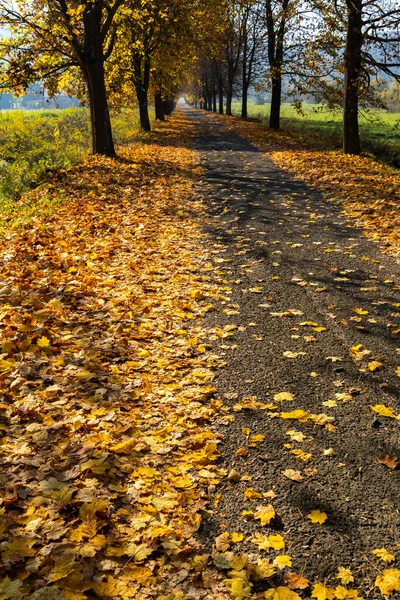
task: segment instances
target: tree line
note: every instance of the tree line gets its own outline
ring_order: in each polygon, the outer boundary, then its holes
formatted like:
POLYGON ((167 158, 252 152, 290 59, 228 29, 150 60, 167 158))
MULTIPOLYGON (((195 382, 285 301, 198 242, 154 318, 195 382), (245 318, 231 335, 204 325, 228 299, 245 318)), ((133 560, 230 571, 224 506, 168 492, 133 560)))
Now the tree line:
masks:
POLYGON ((310 95, 317 101, 331 108, 341 108, 343 112, 343 148, 345 153, 359 154, 361 150, 359 127, 359 112, 365 107, 386 107, 391 101, 400 81, 400 5, 398 0, 227 0, 225 7, 225 27, 221 33, 213 55, 205 55, 197 62, 197 73, 193 80, 191 90, 193 98, 202 108, 232 115, 232 99, 234 95, 241 98, 241 117, 247 118, 248 89, 269 90, 271 98, 269 126, 275 129, 280 127, 283 81, 289 90, 289 98, 301 110, 301 99, 310 95), (391 84, 392 95, 377 92, 385 76, 391 84))
POLYGON ((62 91, 78 98, 90 108, 93 153, 115 155, 110 116, 110 107, 120 108, 129 104, 135 96, 139 107, 141 128, 150 130, 148 110, 149 94, 153 95, 158 119, 171 112, 175 96, 184 76, 193 62, 198 51, 204 52, 209 39, 207 13, 217 14, 219 5, 212 0, 92 0, 0 0, 0 23, 3 34, 0 44, 0 88, 22 94, 35 82, 40 81, 51 97, 62 91))
POLYGON ((110 117, 110 107, 119 109, 136 99, 142 129, 150 130, 149 95, 153 97, 157 120, 172 111, 174 99, 179 89, 185 89, 206 109, 232 114, 232 98, 240 92, 243 118, 247 118, 248 91, 253 87, 268 88, 271 94, 270 128, 279 128, 283 81, 289 87, 292 100, 298 104, 307 93, 331 107, 343 106, 344 152, 356 154, 360 152, 358 121, 360 107, 378 103, 372 80, 383 74, 400 82, 400 8, 398 0, 29 0, 0 0, 0 23, 4 37, 0 41, 0 88, 22 94, 34 83, 40 81, 50 96, 63 91, 87 103, 90 109, 93 153, 115 154, 110 117))

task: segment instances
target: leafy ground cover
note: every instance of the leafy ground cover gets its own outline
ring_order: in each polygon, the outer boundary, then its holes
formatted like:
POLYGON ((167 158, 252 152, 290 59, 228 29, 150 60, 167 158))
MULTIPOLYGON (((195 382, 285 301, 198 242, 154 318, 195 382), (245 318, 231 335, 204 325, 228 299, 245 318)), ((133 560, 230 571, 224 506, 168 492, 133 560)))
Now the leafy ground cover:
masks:
MULTIPOLYGON (((302 135, 308 136, 317 134, 319 138, 319 144, 331 149, 342 148, 342 114, 338 111, 330 111, 319 105, 303 104, 303 114, 299 114, 290 103, 282 103, 282 126, 289 131, 302 135)), ((392 113, 382 110, 370 110, 360 113, 360 129, 364 152, 369 152, 373 155, 397 167, 400 166, 399 158, 400 150, 400 113, 392 113)), ((269 117, 269 104, 261 105, 249 102, 249 116, 259 119, 265 123, 269 117)), ((240 102, 233 102, 233 114, 240 115, 240 102)))
MULTIPOLYGON (((270 530, 269 525, 280 527, 274 492, 260 492, 251 474, 228 469, 220 459, 221 437, 216 426, 233 424, 236 415, 264 413, 270 423, 294 421, 300 430, 292 431, 290 442, 302 443, 301 428, 309 428, 308 445, 315 428, 334 435, 333 421, 315 410, 283 410, 295 395, 280 387, 270 403, 245 396, 232 405, 216 393, 215 376, 226 366, 224 353, 236 347, 229 338, 246 330, 231 321, 240 312, 231 303, 232 289, 243 282, 224 269, 230 263, 221 244, 202 232, 203 223, 214 223, 195 185, 200 171, 198 154, 191 149, 198 128, 179 115, 146 138, 146 143, 121 147, 119 159, 93 157, 59 174, 21 199, 32 207, 31 219, 7 212, 5 217, 12 226, 3 239, 0 266, 1 353, 0 358, 0 481, 1 493, 0 516, 0 598, 44 600, 126 599, 193 600, 261 599, 300 600, 300 593, 318 600, 358 600, 351 570, 342 566, 329 583, 305 578, 286 551, 287 532, 270 530), (206 525, 223 504, 217 486, 223 479, 225 486, 243 488, 248 509, 235 530, 222 529, 203 544, 206 525), (251 540, 240 530, 249 521, 251 540), (251 552, 240 549, 251 543, 251 552)), ((384 567, 377 567, 371 586, 387 595, 399 589, 400 571, 394 567, 391 549, 375 548, 384 567)), ((234 447, 238 461, 264 442, 264 434, 246 429, 241 448, 234 447)), ((255 279, 245 298, 259 298, 263 290, 256 266, 245 264, 244 277, 255 279)), ((269 317, 279 324, 277 340, 283 331, 293 339, 292 319, 300 314, 291 311, 269 317)), ((318 528, 329 518, 321 505, 300 518, 318 528)), ((240 236, 230 248, 241 264, 250 249, 247 237, 240 236)), ((378 404, 374 411, 394 424, 398 418, 392 409, 378 404)), ((227 217, 230 232, 240 217, 224 205, 219 211, 227 217)), ((231 174, 225 202, 229 203, 238 183, 236 171, 231 174)), ((328 330, 318 322, 300 323, 318 336, 328 330)), ((280 362, 294 361, 306 354, 289 348, 280 362)), ((296 461, 310 462, 307 449, 296 448, 296 461)), ((289 483, 299 477, 299 467, 282 475, 289 483)), ((366 348, 354 347, 355 360, 364 359, 366 348)), ((308 282, 297 280, 296 291, 307 289, 308 282)), ((284 211, 293 209, 292 200, 283 200, 284 211)), ((297 255, 303 244, 291 244, 297 255)), ((273 275, 270 281, 279 284, 279 276, 273 275)))
MULTIPOLYGON (((2 112, 0 116, 0 208, 11 204, 25 192, 38 184, 49 171, 61 168, 66 168, 84 159, 90 148, 90 128, 88 111, 82 108, 78 109, 27 111, 14 111, 2 112)), ((113 124, 116 141, 121 144, 132 142, 138 131, 137 115, 133 112, 126 111, 113 117, 113 124)))
POLYGON ((206 562, 193 535, 200 525, 207 487, 219 480, 217 440, 207 425, 223 404, 215 400, 205 403, 212 393, 213 370, 220 362, 201 341, 203 334, 196 318, 211 309, 212 296, 220 294, 210 283, 210 269, 201 249, 198 216, 202 210, 191 194, 192 178, 197 169, 195 153, 173 144, 183 125, 176 119, 173 129, 163 128, 163 144, 134 145, 121 149, 119 160, 94 157, 60 175, 58 180, 31 192, 31 201, 39 200, 38 215, 26 226, 24 222, 3 240, 0 276, 1 322, 0 388, 1 402, 1 492, 0 525, 2 564, 0 598, 58 599, 103 598, 150 598, 182 598, 168 592, 190 570, 201 572, 206 562), (68 197, 51 216, 40 210, 40 196, 58 194, 60 188, 68 191, 68 197))
POLYGON ((368 156, 345 156, 341 151, 326 149, 324 145, 324 139, 316 139, 311 130, 305 130, 301 133, 285 130, 273 131, 258 123, 224 117, 229 129, 240 134, 269 155, 276 164, 296 177, 321 190, 329 199, 339 202, 346 214, 355 219, 357 224, 363 227, 367 235, 379 243, 385 251, 398 255, 400 248, 400 219, 398 209, 398 201, 400 190, 400 173, 398 169, 378 163, 368 156))

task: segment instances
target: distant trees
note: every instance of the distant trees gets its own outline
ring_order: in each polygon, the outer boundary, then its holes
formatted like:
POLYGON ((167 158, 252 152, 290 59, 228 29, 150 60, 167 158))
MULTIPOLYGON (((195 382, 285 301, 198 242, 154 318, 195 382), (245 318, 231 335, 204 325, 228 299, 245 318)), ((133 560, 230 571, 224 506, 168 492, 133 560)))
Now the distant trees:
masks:
MULTIPOLYGON (((247 118, 247 91, 264 80, 268 82, 267 89, 271 92, 270 128, 279 128, 283 81, 289 87, 291 95, 297 105, 300 98, 310 94, 330 107, 341 107, 343 111, 343 149, 345 153, 358 154, 361 150, 358 122, 360 107, 383 101, 393 101, 397 87, 393 87, 393 93, 377 94, 376 87, 372 83, 382 75, 388 76, 390 81, 400 82, 400 6, 398 0, 227 0, 226 5, 224 34, 221 40, 221 53, 224 59, 219 65, 219 72, 224 74, 225 80, 226 114, 232 114, 232 99, 234 95, 242 99, 241 116, 247 118)), ((202 64, 207 66, 202 75, 204 81, 210 81, 209 63, 202 58, 202 64)), ((204 98, 204 107, 215 110, 215 104, 204 98)), ((210 87, 207 83, 202 90, 210 87)))

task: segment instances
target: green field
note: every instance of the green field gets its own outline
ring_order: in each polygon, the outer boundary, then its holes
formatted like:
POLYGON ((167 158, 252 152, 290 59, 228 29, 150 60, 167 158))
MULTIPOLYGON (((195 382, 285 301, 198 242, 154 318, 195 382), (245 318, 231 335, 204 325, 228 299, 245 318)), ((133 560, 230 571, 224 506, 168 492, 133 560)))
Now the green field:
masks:
MULTIPOLYGON (((38 185, 48 171, 59 168, 66 168, 83 159, 90 152, 91 142, 89 115, 88 110, 83 108, 61 110, 11 111, 0 111, 0 210, 20 197, 22 193, 38 185)), ((138 124, 137 111, 126 110, 112 118, 115 141, 119 144, 132 142, 138 137, 138 124)))
MULTIPOLYGON (((360 115, 360 131, 364 150, 395 165, 400 167, 400 113, 392 113, 382 110, 368 110, 360 115)), ((281 112, 282 118, 282 127, 290 130, 309 133, 318 132, 316 143, 319 147, 323 146, 336 148, 341 146, 342 122, 342 116, 340 112, 329 111, 318 105, 303 104, 304 115, 299 114, 290 103, 283 103, 281 112)), ((248 108, 249 116, 266 122, 269 118, 270 104, 260 105, 250 101, 248 108)), ((233 105, 233 113, 240 115, 241 105, 237 100, 233 105)))

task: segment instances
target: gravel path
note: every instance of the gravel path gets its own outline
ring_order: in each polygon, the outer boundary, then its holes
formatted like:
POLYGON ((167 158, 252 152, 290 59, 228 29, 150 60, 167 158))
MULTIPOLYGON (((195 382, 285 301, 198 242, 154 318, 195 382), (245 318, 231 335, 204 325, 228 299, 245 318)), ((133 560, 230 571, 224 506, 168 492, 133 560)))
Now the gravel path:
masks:
MULTIPOLYGON (((216 383, 219 396, 234 409, 215 428, 221 435, 222 462, 229 472, 234 467, 245 479, 238 482, 225 481, 216 491, 214 510, 200 532, 211 551, 215 538, 225 531, 244 533, 244 540, 230 546, 236 552, 262 552, 249 539, 255 533, 280 533, 287 543, 283 554, 290 556, 294 567, 285 570, 300 573, 311 580, 340 585, 335 576, 339 566, 351 569, 355 586, 363 596, 382 597, 374 584, 377 574, 387 568, 398 568, 398 561, 388 566, 371 552, 381 547, 400 558, 399 469, 394 470, 376 460, 386 456, 400 458, 399 420, 372 412, 370 405, 384 405, 399 413, 400 379, 396 372, 400 359, 400 267, 396 260, 380 253, 378 246, 371 242, 343 216, 335 204, 323 200, 316 190, 290 177, 246 141, 226 131, 221 121, 188 109, 187 116, 197 124, 198 136, 195 142, 205 170, 198 190, 209 202, 208 234, 214 240, 213 253, 227 298, 210 317, 209 326, 236 325, 232 336, 212 342, 228 364, 219 373, 216 383), (241 512, 272 503, 277 515, 269 527, 262 527, 259 520, 244 518, 241 512), (306 516, 315 509, 327 514, 325 524, 315 524, 306 516), (313 416, 305 419, 285 418, 285 413, 297 410, 309 411, 313 416), (300 473, 301 481, 294 481, 281 473, 289 468, 300 473), (249 487, 263 496, 253 501, 244 496, 249 487), (281 391, 294 395, 292 400, 273 399, 281 391), (279 406, 279 410, 256 406, 253 401, 279 406)), ((256 591, 271 587, 260 583, 256 591)), ((270 551, 271 559, 280 552, 270 551)))

